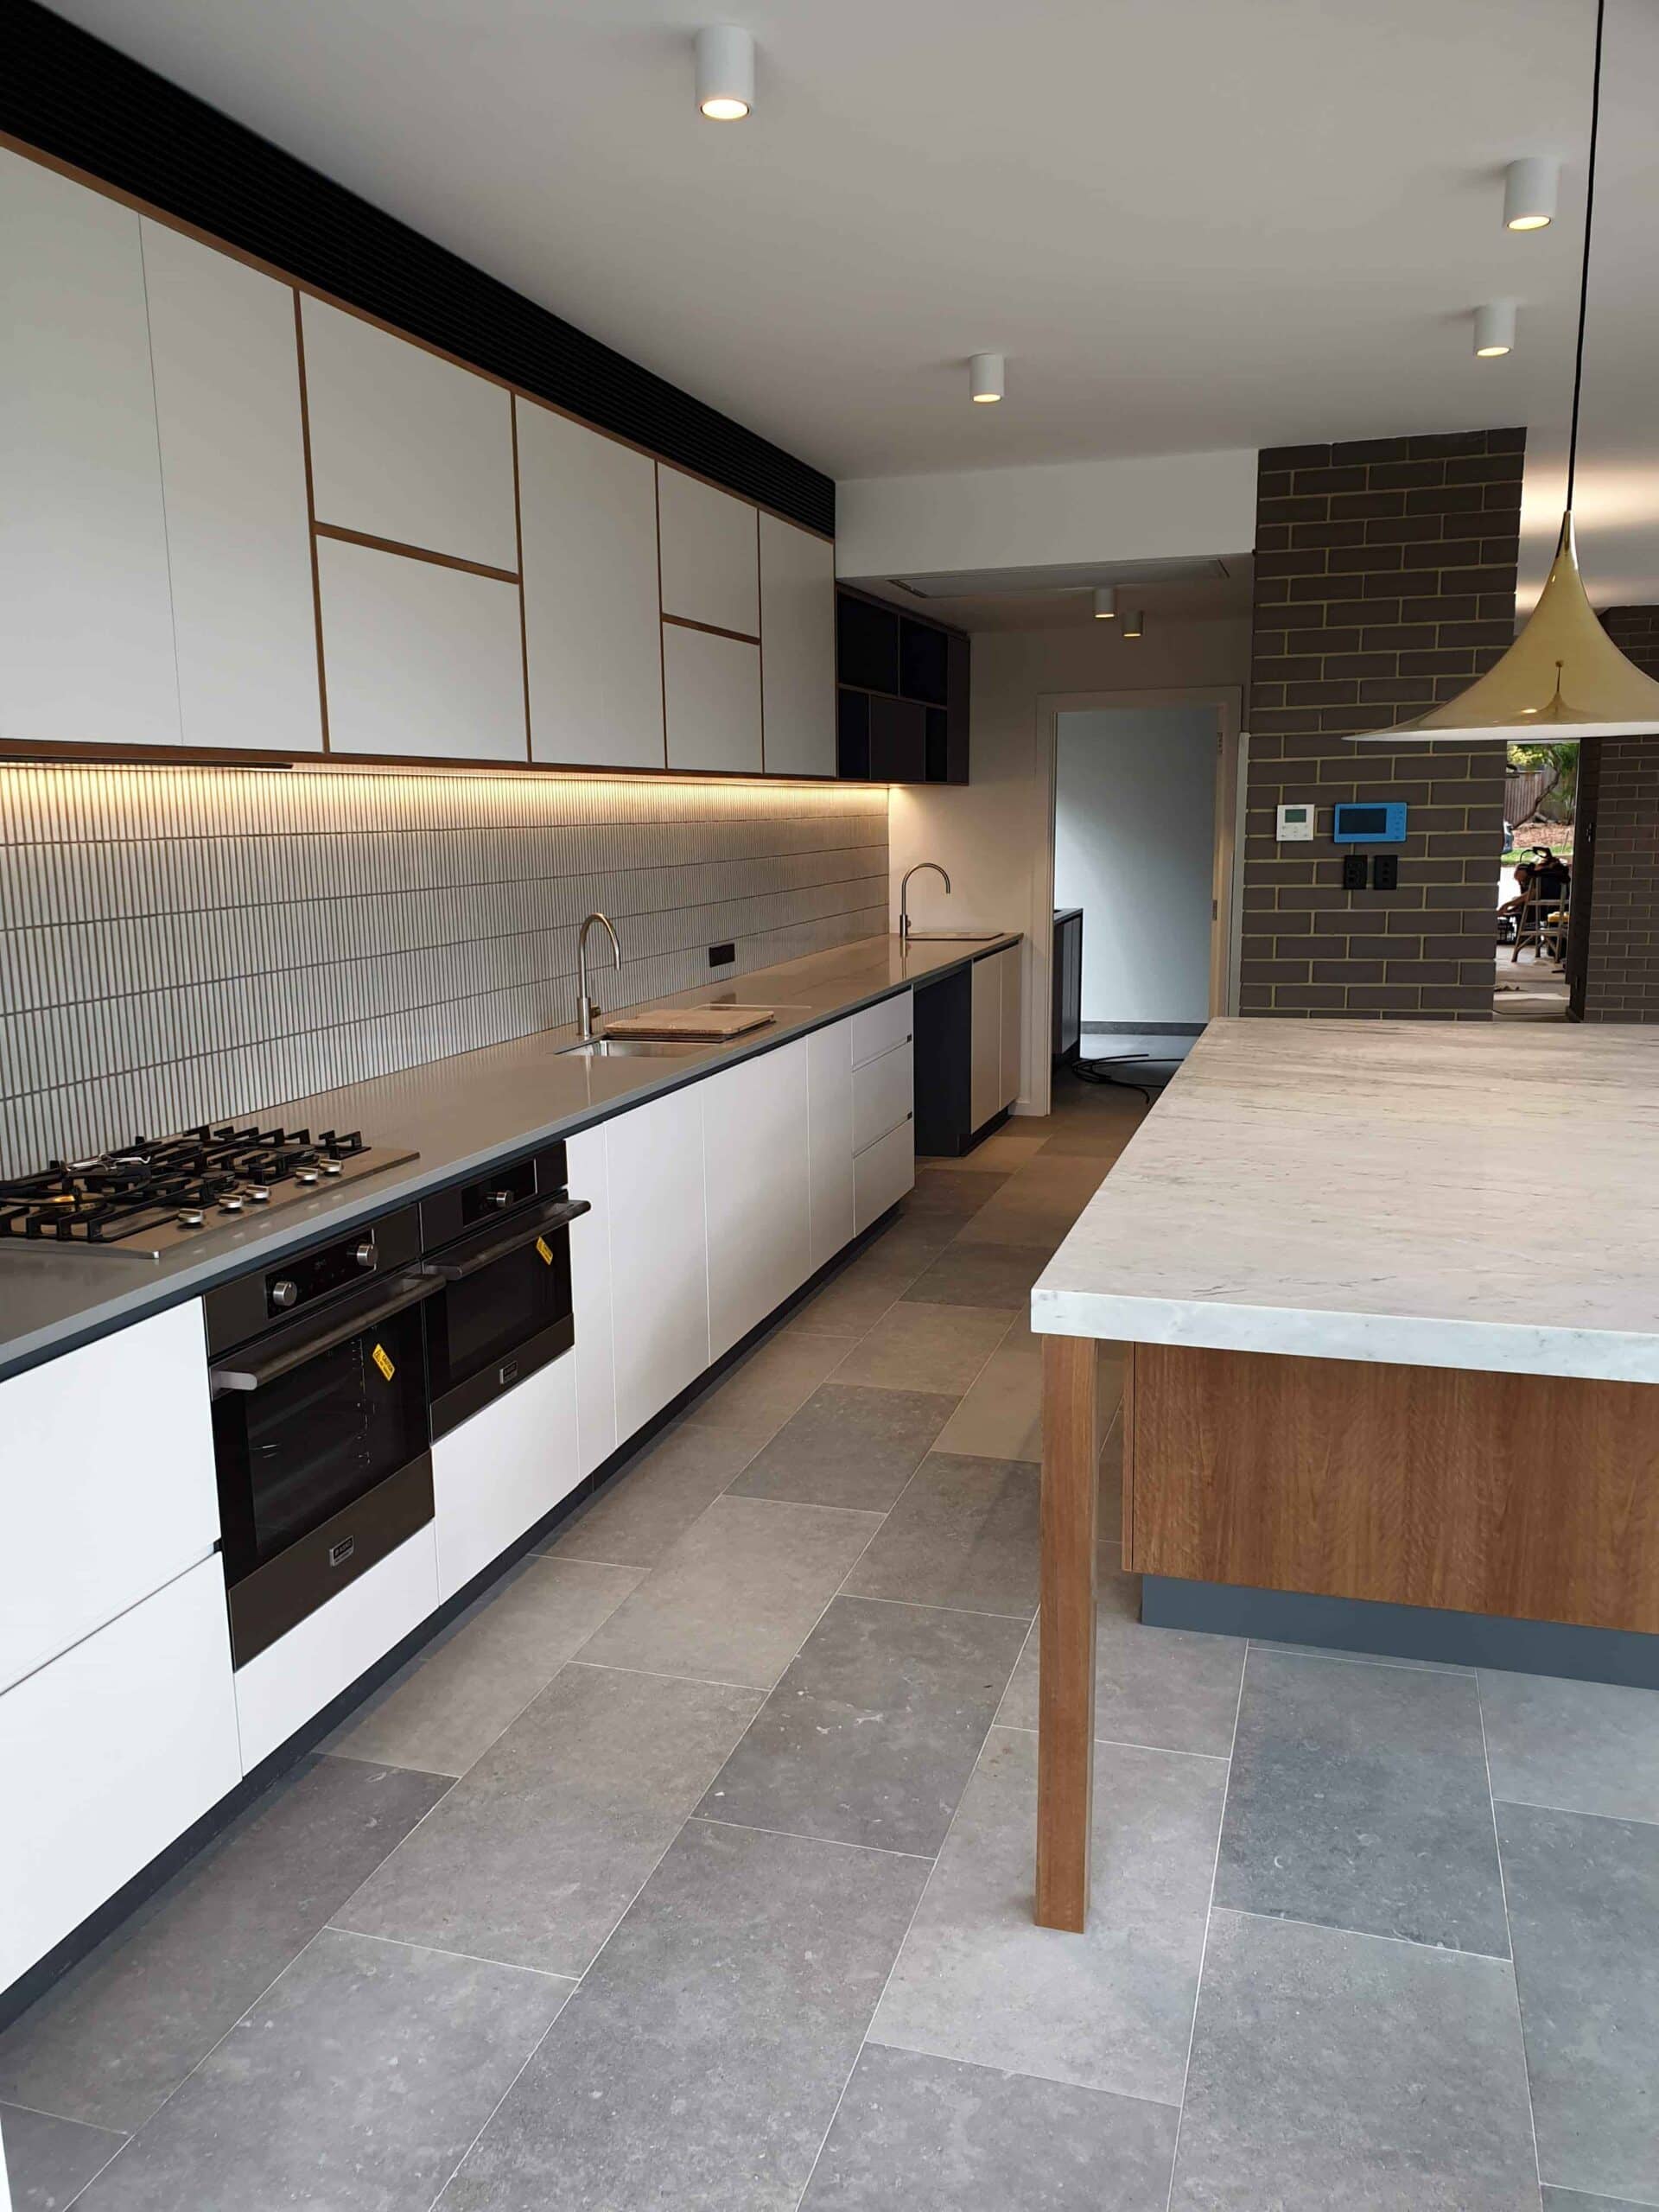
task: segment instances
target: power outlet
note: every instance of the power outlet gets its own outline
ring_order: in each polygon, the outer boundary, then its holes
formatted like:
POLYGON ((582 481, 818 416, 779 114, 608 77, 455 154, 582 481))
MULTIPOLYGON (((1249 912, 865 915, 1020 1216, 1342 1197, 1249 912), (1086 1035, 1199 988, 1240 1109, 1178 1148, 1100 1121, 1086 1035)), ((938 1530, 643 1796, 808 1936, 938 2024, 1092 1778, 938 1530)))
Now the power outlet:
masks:
POLYGON ((1344 854, 1343 860, 1342 884, 1345 891, 1363 890, 1366 887, 1368 877, 1368 863, 1365 855, 1356 853, 1344 854))
POLYGON ((1372 862, 1372 887, 1379 892, 1396 892, 1399 885, 1399 856, 1395 854, 1378 853, 1372 862))
POLYGON ((730 964, 735 958, 735 946, 734 942, 727 942, 709 946, 709 963, 711 969, 730 964))

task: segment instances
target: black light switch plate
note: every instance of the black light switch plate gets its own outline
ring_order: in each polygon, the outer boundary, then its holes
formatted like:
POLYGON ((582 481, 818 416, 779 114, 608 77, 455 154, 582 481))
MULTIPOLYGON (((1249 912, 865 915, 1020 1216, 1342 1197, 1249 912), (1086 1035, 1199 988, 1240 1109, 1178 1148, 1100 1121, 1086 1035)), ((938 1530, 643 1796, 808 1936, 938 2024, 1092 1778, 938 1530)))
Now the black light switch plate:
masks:
POLYGON ((1344 890, 1352 891, 1366 888, 1369 866, 1366 858, 1363 854, 1350 853, 1344 855, 1342 883, 1344 890))
POLYGON ((709 949, 709 963, 711 968, 728 964, 735 960, 735 945, 732 941, 711 945, 709 949))
POLYGON ((1396 854, 1377 854, 1372 864, 1372 887, 1378 891, 1392 892, 1397 890, 1399 882, 1399 859, 1396 854))

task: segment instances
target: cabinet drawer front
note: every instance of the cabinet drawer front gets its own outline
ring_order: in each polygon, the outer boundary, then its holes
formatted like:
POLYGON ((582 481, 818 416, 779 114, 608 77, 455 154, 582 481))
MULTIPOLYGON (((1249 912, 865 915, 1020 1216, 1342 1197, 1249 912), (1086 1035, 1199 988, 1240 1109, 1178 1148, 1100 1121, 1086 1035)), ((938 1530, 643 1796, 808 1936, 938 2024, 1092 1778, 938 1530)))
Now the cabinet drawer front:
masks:
POLYGON ((581 1479, 576 1432, 575 1353, 568 1352, 434 1443, 432 1452, 440 1601, 454 1594, 573 1490, 581 1479))
POLYGON ((250 1771, 415 1629, 438 1604, 435 1529, 429 1523, 235 1673, 234 1681, 243 1769, 250 1771))
POLYGON ((913 1109, 913 1063, 912 1045, 908 1041, 856 1070, 854 1074, 854 1152, 857 1154, 911 1118, 913 1109))
POLYGON ((0 1433, 5 1440, 6 1480, 0 1486, 0 1687, 11 1682, 109 1622, 211 1552, 220 1531, 200 1306, 192 1301, 0 1383, 0 1433))
POLYGON ((851 1019, 852 1064, 855 1069, 911 1040, 913 1025, 912 994, 906 989, 858 1012, 851 1019))
POLYGON ((913 1124, 906 1121, 858 1155, 855 1161, 855 1230, 861 1233, 914 1186, 913 1124))
POLYGON ((0 1697, 0 1770, 6 1774, 7 1817, 0 1826, 0 1988, 23 1973, 236 1785, 240 1775, 223 1573, 216 1556, 207 1560, 0 1697))

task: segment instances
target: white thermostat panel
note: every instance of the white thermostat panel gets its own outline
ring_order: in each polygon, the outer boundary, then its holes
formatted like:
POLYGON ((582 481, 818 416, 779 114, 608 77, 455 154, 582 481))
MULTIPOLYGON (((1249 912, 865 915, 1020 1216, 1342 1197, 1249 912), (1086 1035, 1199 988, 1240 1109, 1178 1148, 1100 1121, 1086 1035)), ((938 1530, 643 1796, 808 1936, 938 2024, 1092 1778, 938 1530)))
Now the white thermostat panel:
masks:
POLYGON ((1277 807, 1277 838, 1279 842, 1311 841, 1315 835, 1315 809, 1311 804, 1281 804, 1277 807))

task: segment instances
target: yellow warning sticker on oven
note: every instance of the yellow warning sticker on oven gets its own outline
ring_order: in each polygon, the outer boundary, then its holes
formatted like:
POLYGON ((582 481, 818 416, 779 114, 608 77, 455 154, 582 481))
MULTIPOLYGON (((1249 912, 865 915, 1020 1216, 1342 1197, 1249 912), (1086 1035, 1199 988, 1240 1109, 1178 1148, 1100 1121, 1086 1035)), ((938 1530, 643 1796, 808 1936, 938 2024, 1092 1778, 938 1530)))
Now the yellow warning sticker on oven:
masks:
POLYGON ((554 1252, 545 1239, 538 1236, 536 1242, 535 1249, 545 1265, 551 1265, 554 1259, 554 1252))
POLYGON ((371 1355, 372 1362, 385 1381, 389 1382, 394 1376, 396 1370, 394 1363, 381 1344, 376 1343, 371 1355))

